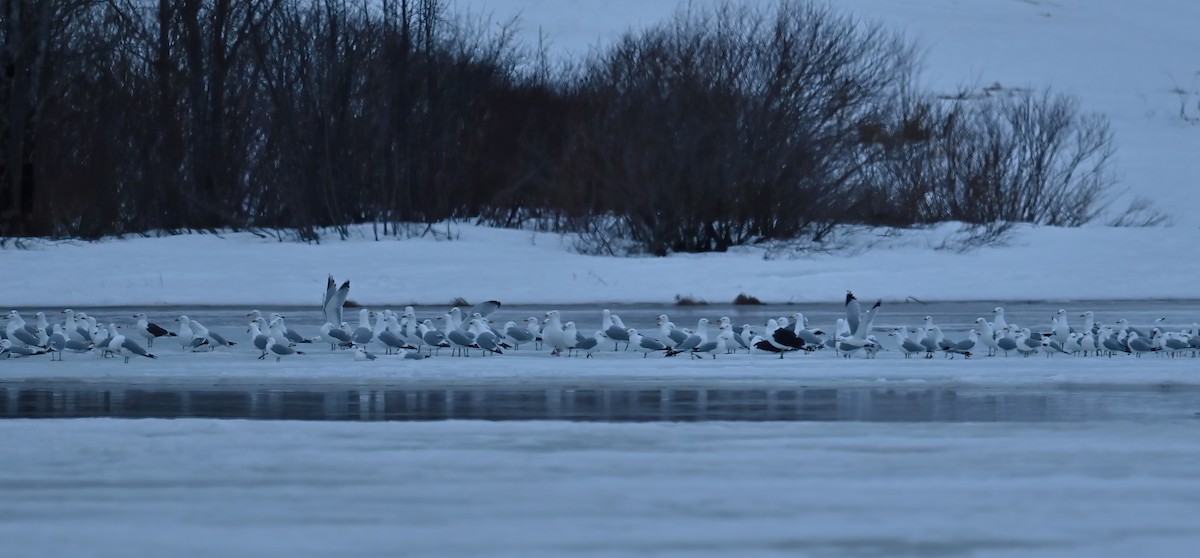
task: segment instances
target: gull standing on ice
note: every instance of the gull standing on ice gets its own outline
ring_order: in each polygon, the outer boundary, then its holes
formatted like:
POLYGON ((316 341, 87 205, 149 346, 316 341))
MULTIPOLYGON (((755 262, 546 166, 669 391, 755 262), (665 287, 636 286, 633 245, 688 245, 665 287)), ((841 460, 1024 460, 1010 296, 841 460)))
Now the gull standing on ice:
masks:
POLYGON ((583 351, 587 358, 592 358, 593 354, 601 349, 602 344, 607 340, 602 331, 598 330, 590 337, 586 337, 577 343, 576 348, 578 356, 578 351, 583 351))
POLYGON ((152 359, 158 359, 155 355, 148 353, 146 349, 133 340, 128 338, 119 332, 116 324, 110 323, 108 326, 109 337, 108 350, 114 353, 119 354, 123 357, 126 364, 129 362, 131 357, 138 356, 144 357, 152 359))
POLYGON ((147 315, 143 312, 139 312, 133 316, 137 319, 136 326, 136 330, 146 341, 148 347, 152 347, 154 339, 160 337, 173 337, 177 335, 156 324, 148 321, 147 315))
POLYGON ((657 340, 644 337, 635 328, 631 328, 627 331, 630 341, 630 345, 635 350, 644 353, 644 358, 648 357, 649 354, 655 352, 665 352, 669 350, 665 345, 657 340))
POLYGON ((336 282, 331 274, 327 279, 326 289, 322 305, 322 310, 326 323, 339 324, 344 321, 343 308, 350 286, 350 280, 345 281, 340 287, 336 287, 336 282))
POLYGON ((276 356, 276 362, 280 362, 282 358, 304 353, 287 346, 279 343, 274 337, 270 337, 266 347, 268 354, 276 356))

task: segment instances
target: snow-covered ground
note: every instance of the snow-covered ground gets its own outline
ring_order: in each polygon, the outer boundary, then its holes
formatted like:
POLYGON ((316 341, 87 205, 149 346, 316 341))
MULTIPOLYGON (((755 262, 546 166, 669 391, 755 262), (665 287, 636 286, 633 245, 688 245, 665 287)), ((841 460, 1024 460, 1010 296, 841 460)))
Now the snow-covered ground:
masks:
POLYGON ((0 555, 10 558, 57 556, 410 556, 962 556, 1191 556, 1200 541, 1195 519, 1200 492, 1194 465, 1200 458, 1200 435, 1194 421, 1033 424, 937 424, 795 423, 612 424, 443 422, 439 423, 299 423, 179 420, 120 421, 89 419, 76 421, 0 421, 0 488, 0 555))
POLYGON ((246 233, 59 243, 26 242, 27 249, 0 248, 0 306, 51 309, 87 306, 319 306, 327 273, 351 281, 350 299, 364 306, 443 305, 460 296, 471 302, 494 299, 513 304, 673 303, 677 294, 727 304, 742 292, 773 303, 837 303, 849 289, 864 297, 902 302, 910 296, 923 301, 1133 300, 1200 299, 1200 259, 1194 257, 1196 234, 1184 229, 1144 229, 1019 227, 1002 245, 965 252, 935 249, 960 239, 958 224, 905 232, 863 231, 847 234, 844 247, 818 253, 748 248, 721 254, 678 255, 662 258, 621 258, 579 255, 568 236, 449 224, 453 237, 373 240, 368 229, 359 229, 345 242, 334 235, 319 244, 283 242, 246 233))

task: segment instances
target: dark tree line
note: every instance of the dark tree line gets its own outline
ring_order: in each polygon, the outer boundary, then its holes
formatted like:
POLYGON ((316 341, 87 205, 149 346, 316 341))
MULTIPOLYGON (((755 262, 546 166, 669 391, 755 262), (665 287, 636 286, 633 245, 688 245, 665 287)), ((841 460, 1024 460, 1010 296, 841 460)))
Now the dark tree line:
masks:
POLYGON ((915 47, 878 25, 801 1, 785 0, 762 10, 727 3, 711 9, 685 8, 670 20, 561 67, 513 43, 514 23, 457 19, 441 0, 0 0, 0 236, 66 236, 91 238, 112 234, 233 228, 290 228, 311 239, 316 229, 371 222, 393 227, 471 217, 500 226, 535 226, 578 232, 601 243, 595 249, 616 251, 615 237, 649 253, 719 250, 750 242, 823 235, 840 223, 904 226, 956 219, 973 223, 1016 221, 1076 226, 1097 216, 1110 183, 1111 135, 1103 119, 1082 113, 1074 100, 1048 93, 1007 92, 986 97, 941 98, 915 90, 915 47))

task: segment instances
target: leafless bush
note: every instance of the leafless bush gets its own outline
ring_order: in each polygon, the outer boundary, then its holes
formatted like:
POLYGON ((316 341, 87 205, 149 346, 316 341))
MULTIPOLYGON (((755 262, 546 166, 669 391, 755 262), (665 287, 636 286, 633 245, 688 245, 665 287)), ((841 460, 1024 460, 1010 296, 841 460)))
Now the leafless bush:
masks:
POLYGON ((675 297, 675 302, 676 306, 705 306, 709 304, 707 301, 698 298, 693 295, 683 295, 677 294, 675 297))
POLYGON ((994 221, 989 223, 973 224, 963 224, 957 232, 947 237, 934 248, 938 250, 942 250, 963 253, 987 246, 1003 245, 1013 231, 1014 223, 1003 221, 994 221))
POLYGON ((683 251, 722 251, 739 244, 794 237, 809 232, 818 238, 853 214, 853 189, 858 171, 877 148, 860 133, 896 81, 906 79, 912 62, 912 46, 881 28, 809 3, 785 0, 768 10, 725 2, 711 9, 687 5, 669 22, 626 37, 590 61, 581 90, 587 113, 570 144, 574 147, 564 161, 562 187, 599 200, 600 208, 624 219, 629 236, 654 254, 683 251))
POLYGON ((871 207, 879 224, 928 223, 958 221, 974 224, 1026 222, 1059 226, 1078 226, 1095 219, 1105 207, 1106 197, 1115 181, 1110 162, 1115 149, 1111 130, 1103 116, 1083 113, 1074 99, 1062 95, 1015 90, 1005 95, 990 95, 966 100, 916 99, 903 106, 892 125, 899 139, 888 145, 889 156, 869 172, 871 188, 878 192, 871 207))
MULTIPOLYGON (((898 33, 802 0, 779 0, 775 5, 729 2, 703 7, 688 3, 668 22, 628 35, 576 65, 551 66, 543 53, 524 52, 513 43, 514 22, 452 16, 447 0, 129 0, 46 2, 19 0, 0 12, 0 65, 9 72, 0 89, 0 235, 89 237, 150 231, 274 230, 280 239, 314 242, 331 232, 348 238, 369 222, 374 238, 442 235, 439 223, 471 218, 483 224, 572 232, 579 252, 620 255, 710 251, 763 242, 768 258, 843 248, 838 236, 844 225, 903 226, 952 220, 974 223, 1030 222, 1072 227, 1098 215, 1110 183, 1111 134, 1103 118, 1083 113, 1069 97, 989 85, 938 99, 914 88, 915 48, 898 33)), ((1142 209, 1118 222, 1154 222, 1142 209)))
POLYGON ((736 306, 741 305, 763 305, 764 303, 757 297, 744 293, 739 293, 731 303, 736 306))
POLYGON ((1150 199, 1143 197, 1136 197, 1131 201, 1126 209, 1108 221, 1106 225, 1114 227, 1122 227, 1143 228, 1170 225, 1173 220, 1172 216, 1156 208, 1150 199))

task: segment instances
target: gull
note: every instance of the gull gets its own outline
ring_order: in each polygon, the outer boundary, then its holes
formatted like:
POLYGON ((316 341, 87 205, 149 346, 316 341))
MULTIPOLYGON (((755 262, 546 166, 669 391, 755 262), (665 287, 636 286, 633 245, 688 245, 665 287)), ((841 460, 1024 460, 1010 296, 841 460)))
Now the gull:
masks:
POLYGON ((664 313, 658 316, 657 321, 659 332, 659 341, 664 344, 677 345, 687 338, 688 334, 676 328, 674 323, 672 323, 664 313))
MULTIPOLYGON (((785 328, 779 327, 777 320, 772 318, 768 320, 763 336, 766 341, 779 351, 771 351, 778 353, 781 360, 786 352, 800 350, 805 348, 803 340, 797 337, 793 331, 785 328)), ((752 346, 757 345, 752 342, 752 346)))
POLYGON ((564 325, 563 332, 563 338, 566 351, 568 356, 571 356, 580 339, 576 325, 573 321, 569 321, 564 325))
POLYGON ((355 348, 354 359, 356 361, 372 361, 376 360, 377 356, 369 352, 365 349, 360 346, 355 348))
POLYGON ((940 343, 942 339, 940 337, 941 334, 940 329, 933 325, 933 320, 931 316, 926 316, 924 320, 924 324, 919 331, 919 337, 915 340, 927 349, 927 353, 926 358, 932 358, 934 353, 941 349, 940 343))
POLYGON ((1043 336, 1041 343, 1043 352, 1045 352, 1048 358, 1054 356, 1055 354, 1062 353, 1067 354, 1067 353, 1061 344, 1053 336, 1043 336))
POLYGON ((757 354, 780 354, 781 359, 785 350, 777 347, 764 338, 760 335, 756 335, 750 340, 751 352, 757 354))
POLYGON ((339 347, 348 347, 354 344, 349 334, 342 328, 337 327, 333 324, 327 322, 321 327, 320 334, 322 340, 329 343, 331 347, 331 351, 339 347))
POLYGON ((469 357, 468 349, 473 348, 479 348, 474 339, 474 333, 458 329, 450 312, 441 316, 446 326, 442 333, 453 349, 452 356, 458 356, 469 357))
POLYGON ((446 348, 451 346, 443 333, 435 328, 430 320, 427 319, 419 326, 424 344, 430 347, 430 354, 436 349, 440 352, 440 348, 446 348))
POLYGON ((835 327, 835 334, 825 342, 825 346, 831 347, 837 350, 837 340, 842 338, 849 337, 852 333, 852 332, 845 317, 842 317, 837 319, 835 327))
MULTIPOLYGON (((78 339, 73 339, 66 337, 62 324, 54 324, 52 327, 52 333, 48 339, 48 344, 50 349, 57 354, 59 362, 63 359, 63 353, 69 351, 80 353, 90 352, 95 347, 92 343, 78 339)), ((55 361, 53 353, 51 359, 55 361)))
MULTIPOLYGON (((71 309, 66 309, 61 312, 66 315, 63 326, 63 333, 69 339, 75 339, 83 341, 90 341, 90 330, 76 321, 76 313, 71 309)), ((85 319, 82 323, 86 323, 85 319)))
POLYGON ((89 316, 82 312, 78 312, 76 316, 79 326, 79 332, 85 339, 91 341, 99 346, 102 340, 96 337, 95 333, 98 329, 104 335, 104 339, 108 338, 106 329, 100 326, 94 317, 89 316))
POLYGON ((710 321, 705 318, 699 318, 696 331, 679 342, 673 348, 673 352, 677 352, 691 351, 702 344, 708 342, 707 327, 710 321))
POLYGON ((617 351, 616 342, 623 341, 627 342, 626 343, 625 351, 629 349, 629 342, 627 330, 629 329, 624 323, 622 319, 616 313, 611 314, 613 325, 616 329, 611 328, 605 332, 608 337, 614 341, 615 345, 613 349, 617 351))
POLYGON ((902 342, 907 336, 903 327, 899 328, 894 328, 884 334, 882 338, 876 339, 876 343, 880 349, 889 351, 902 352, 902 342), (897 335, 889 335, 894 332, 897 335))
POLYGON ((7 358, 20 358, 45 354, 49 351, 39 347, 31 347, 20 345, 14 345, 8 338, 0 339, 0 356, 7 358))
POLYGON ((808 327, 807 318, 801 312, 797 312, 792 315, 795 321, 794 331, 796 335, 808 345, 816 347, 822 347, 824 341, 820 336, 824 334, 819 330, 810 330, 808 327))
POLYGON ((756 335, 749 324, 744 324, 741 329, 736 338, 737 343, 749 353, 753 346, 753 340, 756 335))
POLYGON ((1099 336, 1100 346, 1104 348, 1107 352, 1109 357, 1118 352, 1130 353, 1130 349, 1121 338, 1121 333, 1106 326, 1101 328, 1101 332, 1099 336))
POLYGON ((987 322, 984 318, 980 317, 975 320, 978 327, 978 334, 980 342, 988 349, 988 356, 995 356, 999 348, 995 339, 996 335, 991 324, 987 322))
POLYGON ((1028 357, 1033 353, 1041 349, 1042 345, 1042 340, 1039 334, 1036 338, 1029 328, 1023 328, 1017 340, 1017 349, 1024 357, 1028 357))
POLYGON ((295 331, 288 328, 285 317, 277 313, 270 314, 270 324, 278 320, 279 329, 283 335, 283 339, 292 344, 310 343, 314 342, 295 331))
POLYGON ((1140 358, 1143 353, 1158 351, 1158 347, 1153 346, 1153 336, 1149 339, 1141 338, 1136 331, 1131 331, 1127 340, 1127 344, 1130 350, 1136 357, 1140 358))
POLYGON ((47 320, 44 312, 38 311, 35 315, 35 320, 33 333, 35 334, 38 339, 39 343, 42 347, 46 347, 48 343, 48 338, 51 331, 49 322, 47 320))
POLYGON ((468 325, 463 323, 462 312, 458 307, 452 307, 448 313, 449 318, 444 318, 451 324, 454 329, 465 330, 468 325))
POLYGON ((109 335, 107 328, 97 325, 92 327, 91 328, 89 336, 92 343, 97 347, 101 348, 101 355, 104 359, 111 355, 111 352, 108 347, 109 335))
POLYGON ((551 354, 558 356, 566 347, 565 335, 562 322, 560 318, 559 311, 554 310, 546 312, 546 324, 542 332, 542 336, 545 343, 551 347, 551 354))
POLYGON ((279 343, 274 337, 269 337, 266 349, 268 353, 275 356, 277 362, 281 362, 282 358, 299 354, 304 354, 303 352, 279 343))
POLYGON ((603 344, 607 339, 602 330, 598 330, 590 337, 585 337, 576 344, 577 355, 579 351, 583 351, 587 358, 592 358, 593 353, 598 352, 603 344))
POLYGON ((924 346, 911 339, 902 336, 900 332, 894 331, 887 334, 887 336, 895 339, 898 345, 900 350, 904 355, 906 359, 911 357, 914 354, 926 352, 926 350, 924 346))
MULTIPOLYGON (((275 338, 277 342, 289 346, 294 346, 295 344, 288 339, 284 330, 283 325, 279 317, 273 317, 270 321, 267 331, 269 336, 275 338)), ((263 318, 259 318, 260 321, 263 318)))
POLYGON ((1067 314, 1065 309, 1059 309, 1052 319, 1053 327, 1053 339, 1061 346, 1065 343, 1071 332, 1067 318, 1067 314))
POLYGON ((1175 357, 1178 353, 1190 349, 1190 345, 1187 337, 1172 333, 1167 335, 1163 341, 1162 349, 1166 350, 1171 357, 1175 357))
POLYGON ((718 341, 721 341, 726 352, 728 354, 735 352, 740 345, 741 342, 739 337, 734 332, 732 326, 727 323, 721 325, 720 331, 718 335, 718 341))
POLYGON ((847 325, 851 334, 857 331, 860 323, 861 315, 860 305, 852 292, 847 291, 845 302, 845 312, 847 325))
POLYGON ((667 352, 668 348, 660 341, 642 336, 634 327, 627 330, 630 341, 630 345, 636 351, 643 352, 645 359, 650 353, 657 352, 667 352))
POLYGON ((621 321, 619 317, 614 314, 608 309, 604 309, 602 313, 602 320, 601 331, 606 337, 614 342, 614 351, 618 350, 619 342, 624 341, 628 344, 628 336, 627 329, 621 321))
POLYGON ((877 300, 875 304, 871 307, 860 321, 857 327, 852 328, 852 335, 857 339, 865 339, 871 331, 873 327, 873 323, 882 303, 882 300, 877 300))
POLYGON ((215 347, 230 347, 236 345, 236 342, 229 341, 215 331, 212 331, 192 318, 189 324, 194 333, 195 337, 205 339, 210 342, 211 346, 215 349, 215 347))
MULTIPOLYGON (((881 299, 877 301, 865 315, 858 317, 856 327, 849 329, 853 332, 849 335, 844 335, 836 338, 836 348, 844 357, 849 358, 858 351, 866 349, 869 356, 873 356, 878 347, 877 343, 867 338, 873 324, 874 320, 881 305, 881 299)), ((857 313, 859 306, 857 300, 853 299, 853 295, 848 293, 846 322, 848 327, 852 322, 850 314, 857 313)))
POLYGON ((543 340, 543 334, 540 320, 533 315, 525 320, 526 327, 533 339, 535 346, 535 350, 540 350, 543 340))
POLYGON ((372 314, 368 309, 364 308, 359 311, 359 324, 357 328, 353 330, 350 334, 352 341, 357 345, 365 345, 371 342, 374 336, 370 321, 372 314))
MULTIPOLYGON (((527 327, 521 327, 517 325, 515 321, 507 321, 504 327, 504 338, 515 350, 519 350, 520 344, 534 341, 534 336, 527 327)), ((537 318, 529 318, 535 322, 537 318)))
POLYGON ((381 312, 374 313, 375 323, 372 333, 372 338, 371 342, 386 349, 388 346, 379 339, 380 334, 387 332, 388 328, 387 318, 392 315, 390 310, 385 309, 381 312))
POLYGON ((177 320, 180 324, 177 339, 181 345, 184 351, 191 350, 195 350, 209 343, 203 336, 197 336, 191 325, 194 322, 186 315, 181 315, 177 320))
POLYGON ((8 339, 13 342, 13 346, 21 346, 45 348, 45 342, 40 340, 36 328, 29 326, 20 315, 18 311, 14 309, 9 312, 8 317, 9 322, 5 330, 8 339))
POLYGON ((259 349, 261 353, 258 359, 265 359, 267 353, 266 349, 270 336, 262 332, 261 327, 264 318, 258 317, 249 323, 248 333, 250 333, 251 341, 252 345, 259 349))
POLYGON ((401 359, 408 360, 422 360, 429 357, 418 350, 401 349, 400 351, 396 353, 401 359))
POLYGON ((1089 330, 1080 336, 1079 343, 1080 349, 1084 356, 1088 356, 1089 352, 1094 354, 1098 354, 1096 339, 1095 335, 1089 330))
POLYGON ((498 301, 490 300, 475 305, 468 311, 468 315, 474 317, 477 313, 481 318, 486 318, 492 314, 501 307, 502 304, 498 301))
POLYGON ((136 330, 146 341, 148 347, 152 347, 154 339, 160 337, 174 337, 176 334, 167 330, 156 324, 148 321, 147 316, 144 312, 140 312, 132 316, 137 319, 136 326, 136 330))
POLYGON ((408 344, 398 335, 392 331, 403 331, 394 313, 386 313, 386 327, 376 333, 376 341, 385 346, 385 354, 390 354, 396 350, 407 348, 408 344))
POLYGON ((1005 310, 1001 307, 996 307, 993 311, 994 317, 992 326, 995 331, 1000 331, 1006 329, 1007 325, 1004 314, 1005 310))
POLYGON ((961 354, 968 358, 971 356, 971 352, 979 342, 979 336, 977 330, 971 329, 968 334, 968 338, 955 343, 951 343, 943 349, 952 359, 954 354, 961 354))
POLYGON ((1012 330, 1011 326, 1006 326, 1003 331, 1003 332, 996 340, 997 349, 1003 351, 1006 357, 1008 356, 1009 352, 1018 349, 1018 343, 1011 334, 1012 330))
POLYGON ((327 279, 326 289, 322 305, 322 312, 327 323, 339 324, 344 321, 343 312, 343 308, 350 286, 350 281, 346 280, 340 287, 334 288, 337 284, 331 274, 327 279))
MULTIPOLYGON (((727 337, 724 337, 719 334, 715 340, 703 342, 691 351, 691 357, 702 359, 704 355, 711 355, 714 360, 718 354, 723 352, 728 354, 727 337)), ((721 325, 721 332, 731 331, 728 325, 721 325)))
POLYGON ((118 331, 119 326, 110 322, 108 326, 108 331, 110 339, 108 343, 108 350, 114 353, 119 354, 123 357, 126 364, 129 362, 131 357, 138 356, 144 357, 152 359, 158 359, 155 355, 148 353, 146 349, 131 339, 129 339, 118 331))
POLYGON ((407 306, 404 310, 400 324, 402 331, 396 334, 410 346, 415 348, 418 352, 424 343, 420 329, 420 324, 415 315, 415 312, 412 306, 407 306))
POLYGON ((1064 351, 1077 357, 1082 350, 1081 340, 1083 336, 1078 333, 1073 332, 1069 334, 1067 341, 1062 347, 1064 351))
POLYGON ((487 324, 485 319, 481 317, 477 312, 471 322, 471 331, 474 335, 475 346, 483 351, 483 355, 487 357, 487 353, 502 354, 500 338, 493 332, 487 324))
POLYGON ((1082 332, 1083 335, 1091 335, 1096 333, 1095 327, 1094 312, 1092 311, 1087 311, 1080 315, 1080 317, 1084 318, 1084 322, 1082 332))

